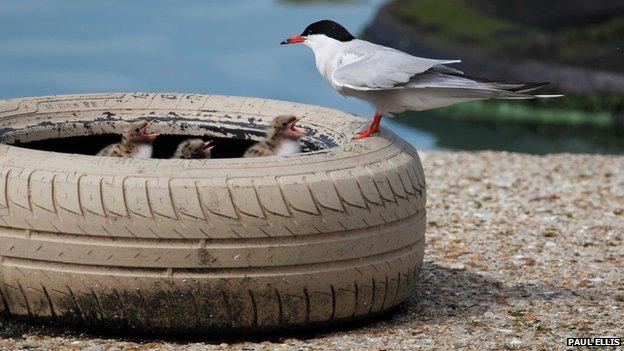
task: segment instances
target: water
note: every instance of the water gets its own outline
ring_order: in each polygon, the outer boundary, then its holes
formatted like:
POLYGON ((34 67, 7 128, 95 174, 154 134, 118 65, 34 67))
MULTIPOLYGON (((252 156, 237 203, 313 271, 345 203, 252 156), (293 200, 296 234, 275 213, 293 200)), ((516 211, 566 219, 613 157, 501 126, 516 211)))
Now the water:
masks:
MULTIPOLYGON (((197 1, 65 1, 61 2, 21 0, 0 2, 0 99, 40 95, 131 91, 199 93, 248 96, 286 100, 332 107, 365 116, 372 116, 372 108, 364 102, 343 97, 329 87, 316 70, 311 52, 304 46, 279 46, 281 40, 301 32, 307 24, 320 19, 334 19, 358 35, 372 19, 383 0, 305 3, 273 0, 197 1)), ((458 127, 454 122, 441 120, 433 127, 420 123, 399 123, 385 118, 383 125, 392 129, 415 146, 422 149, 455 148, 459 146, 447 142, 446 124, 458 127)), ((484 147, 520 150, 525 149, 493 142, 484 147)), ((477 148, 469 143, 460 143, 459 148, 477 148)), ((538 136, 545 145, 549 136, 538 136)), ((497 133, 495 128, 493 138, 484 138, 495 142, 497 133)), ((595 151, 582 147, 580 151, 595 151)))

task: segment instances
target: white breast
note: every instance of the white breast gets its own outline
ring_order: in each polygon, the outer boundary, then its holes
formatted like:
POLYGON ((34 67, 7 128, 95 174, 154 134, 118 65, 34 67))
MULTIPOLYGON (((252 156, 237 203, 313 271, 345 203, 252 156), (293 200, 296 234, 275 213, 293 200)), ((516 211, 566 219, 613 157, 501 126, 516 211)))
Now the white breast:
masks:
POLYGON ((317 68, 322 77, 337 91, 342 93, 341 88, 333 82, 332 77, 333 71, 338 67, 357 60, 361 55, 349 51, 350 47, 360 42, 356 40, 348 42, 341 42, 323 35, 312 35, 307 37, 305 44, 313 50, 317 68))
POLYGON ((284 140, 280 145, 277 151, 277 155, 284 156, 289 155, 296 154, 301 152, 301 149, 299 141, 289 140, 284 140))
POLYGON ((132 157, 137 158, 144 159, 148 159, 152 157, 153 147, 151 144, 139 144, 141 145, 137 146, 135 151, 133 152, 132 157))
POLYGON ((323 35, 313 35, 313 38, 309 39, 304 43, 313 50, 315 57, 315 62, 318 70, 322 77, 330 84, 332 84, 331 77, 333 70, 338 66, 342 51, 342 46, 335 44, 340 42, 328 38, 323 35))

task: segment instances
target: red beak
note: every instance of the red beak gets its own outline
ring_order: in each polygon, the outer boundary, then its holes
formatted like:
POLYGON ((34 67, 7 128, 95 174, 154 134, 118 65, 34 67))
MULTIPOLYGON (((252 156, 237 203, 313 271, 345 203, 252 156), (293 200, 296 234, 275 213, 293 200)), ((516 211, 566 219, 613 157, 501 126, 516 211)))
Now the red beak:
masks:
POLYGON ((294 36, 285 40, 280 43, 281 45, 292 44, 301 43, 305 42, 306 38, 302 36, 294 36))

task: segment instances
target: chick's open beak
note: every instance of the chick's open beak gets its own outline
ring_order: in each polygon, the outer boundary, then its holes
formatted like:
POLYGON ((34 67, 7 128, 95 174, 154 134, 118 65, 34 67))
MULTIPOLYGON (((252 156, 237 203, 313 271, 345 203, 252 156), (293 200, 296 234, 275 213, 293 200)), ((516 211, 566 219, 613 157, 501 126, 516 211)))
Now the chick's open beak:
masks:
POLYGON ((307 131, 305 129, 297 127, 296 124, 298 122, 302 119, 300 118, 299 118, 294 121, 289 123, 289 128, 288 130, 291 135, 298 137, 302 137, 306 135, 307 133, 307 131))
POLYGON ((294 36, 285 40, 280 43, 281 45, 292 44, 301 43, 305 42, 306 38, 302 36, 294 36))
POLYGON ((214 145, 211 145, 211 141, 206 141, 208 142, 204 142, 201 148, 202 152, 206 153, 211 152, 214 147, 214 145))
POLYGON ((151 121, 150 123, 146 123, 143 127, 140 128, 140 132, 143 137, 150 141, 152 141, 156 139, 160 134, 161 133, 153 132, 149 132, 147 129, 152 125, 151 121))

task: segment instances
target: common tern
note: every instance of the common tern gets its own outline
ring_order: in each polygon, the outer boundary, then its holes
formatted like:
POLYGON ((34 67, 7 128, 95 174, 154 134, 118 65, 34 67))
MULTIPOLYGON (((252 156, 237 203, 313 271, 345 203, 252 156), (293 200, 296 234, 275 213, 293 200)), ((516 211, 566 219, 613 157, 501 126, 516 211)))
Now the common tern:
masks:
POLYGON ((545 86, 549 83, 519 83, 495 81, 466 75, 461 71, 446 65, 462 62, 458 60, 430 59, 413 56, 395 49, 355 38, 349 31, 339 24, 330 20, 324 20, 309 24, 302 34, 285 39, 281 44, 303 43, 313 51, 318 71, 333 89, 345 96, 355 97, 370 102, 377 110, 369 128, 355 136, 359 139, 366 138, 378 132, 382 116, 389 116, 409 110, 419 111, 447 106, 466 101, 493 99, 526 99, 560 97, 562 95, 534 95, 529 92, 545 86))

